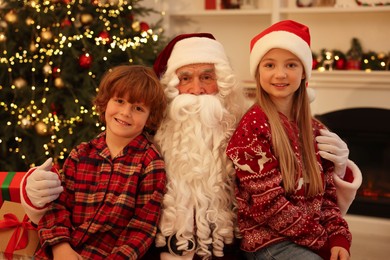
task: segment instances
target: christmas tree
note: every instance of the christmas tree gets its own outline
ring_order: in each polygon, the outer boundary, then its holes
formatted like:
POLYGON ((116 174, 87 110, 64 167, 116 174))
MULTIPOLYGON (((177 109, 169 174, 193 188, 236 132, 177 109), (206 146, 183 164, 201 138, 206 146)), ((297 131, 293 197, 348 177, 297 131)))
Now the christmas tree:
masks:
POLYGON ((140 0, 95 0, 89 1, 73 0, 0 0, 0 166, 0 171, 24 171, 33 166, 40 164, 49 157, 53 157, 60 166, 73 147, 83 141, 88 141, 105 128, 100 122, 91 102, 95 94, 102 75, 111 67, 122 64, 142 64, 150 66, 165 42, 160 27, 160 21, 150 25, 142 19, 157 13, 154 9, 143 7, 140 0))

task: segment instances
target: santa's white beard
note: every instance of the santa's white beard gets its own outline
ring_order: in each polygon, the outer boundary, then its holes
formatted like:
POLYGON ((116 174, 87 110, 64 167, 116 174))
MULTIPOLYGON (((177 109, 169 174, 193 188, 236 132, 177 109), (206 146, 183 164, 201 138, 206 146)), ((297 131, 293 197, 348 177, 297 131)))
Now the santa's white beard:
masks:
POLYGON ((193 95, 183 94, 176 97, 168 107, 168 115, 155 135, 155 141, 164 157, 168 179, 167 192, 164 197, 162 214, 159 226, 160 231, 157 235, 156 246, 165 246, 166 238, 175 234, 178 240, 179 249, 185 249, 188 245, 188 240, 194 241, 197 245, 197 254, 206 257, 211 255, 208 245, 212 245, 212 250, 215 256, 222 256, 223 244, 232 244, 235 215, 233 211, 234 191, 232 178, 233 172, 232 164, 228 160, 225 154, 227 139, 224 118, 227 113, 216 96, 208 95, 193 95))

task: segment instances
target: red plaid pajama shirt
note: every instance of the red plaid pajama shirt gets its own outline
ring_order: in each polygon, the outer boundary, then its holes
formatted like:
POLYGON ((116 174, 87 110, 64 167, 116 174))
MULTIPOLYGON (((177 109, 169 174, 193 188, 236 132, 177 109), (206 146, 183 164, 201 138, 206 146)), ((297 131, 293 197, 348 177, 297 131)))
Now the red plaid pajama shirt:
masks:
POLYGON ((41 220, 38 227, 40 240, 42 246, 36 254, 36 259, 52 258, 51 251, 51 246, 67 241, 84 259, 138 259, 144 255, 153 242, 157 227, 163 195, 165 191, 166 177, 163 160, 154 145, 143 135, 139 135, 126 146, 119 155, 112 159, 105 140, 105 132, 87 143, 82 143, 72 150, 64 165, 62 175, 64 191, 57 200, 52 203, 47 212, 41 220))

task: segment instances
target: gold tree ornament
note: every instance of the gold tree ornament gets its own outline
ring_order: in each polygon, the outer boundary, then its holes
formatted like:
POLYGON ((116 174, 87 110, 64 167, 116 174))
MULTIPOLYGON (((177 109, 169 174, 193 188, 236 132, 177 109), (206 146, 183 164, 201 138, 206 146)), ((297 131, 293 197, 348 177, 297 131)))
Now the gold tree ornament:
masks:
POLYGON ((139 32, 141 28, 140 22, 138 21, 134 21, 132 24, 132 29, 137 32, 139 32))
POLYGON ((43 122, 41 121, 35 124, 35 129, 38 134, 42 136, 47 135, 48 133, 48 126, 43 122))
POLYGON ((36 52, 37 48, 35 42, 31 42, 30 47, 29 45, 29 49, 32 53, 36 52))
POLYGON ((4 32, 0 32, 0 42, 4 42, 8 39, 7 38, 4 32))
POLYGON ((26 24, 29 26, 33 25, 35 23, 33 19, 31 17, 27 17, 29 18, 26 18, 26 24))
POLYGON ((20 120, 20 124, 23 129, 27 129, 31 127, 32 126, 32 122, 31 121, 28 117, 24 117, 26 118, 23 118, 20 120))
POLYGON ((17 22, 18 21, 18 17, 15 11, 12 10, 10 11, 6 14, 4 18, 7 22, 12 24, 17 22))
POLYGON ((18 77, 13 81, 13 85, 18 89, 21 89, 26 87, 27 85, 27 81, 22 77, 18 77))
POLYGON ((6 29, 8 26, 7 22, 3 20, 0 20, 0 28, 6 29))
POLYGON ((59 88, 63 88, 65 85, 63 80, 61 79, 63 78, 58 77, 56 79, 55 77, 54 83, 55 87, 61 89, 59 88))
POLYGON ((43 41, 48 42, 52 40, 53 36, 52 32, 49 30, 42 30, 41 34, 40 35, 43 41))
POLYGON ((37 5, 38 5, 39 1, 40 0, 31 0, 27 1, 27 4, 33 7, 37 5))
POLYGON ((52 68, 49 64, 45 64, 47 65, 44 65, 43 70, 43 74, 46 76, 50 75, 52 72, 52 68))
POLYGON ((80 18, 80 22, 84 25, 87 25, 92 23, 93 21, 93 17, 92 15, 88 13, 83 13, 85 14, 81 14, 80 18))

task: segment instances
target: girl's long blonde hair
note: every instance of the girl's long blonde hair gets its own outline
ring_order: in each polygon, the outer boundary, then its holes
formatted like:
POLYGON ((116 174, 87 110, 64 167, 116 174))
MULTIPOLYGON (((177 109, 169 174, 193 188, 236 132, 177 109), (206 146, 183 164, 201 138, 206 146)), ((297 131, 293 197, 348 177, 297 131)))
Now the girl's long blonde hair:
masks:
MULTIPOLYGON (((302 176, 304 179, 304 183, 309 183, 308 189, 305 195, 312 196, 317 194, 323 192, 323 184, 316 156, 314 145, 314 139, 312 127, 312 119, 309 100, 307 95, 305 79, 302 79, 299 89, 295 92, 293 100, 292 111, 293 119, 297 124, 300 134, 300 140, 302 159, 302 176)), ((296 189, 296 185, 299 177, 300 168, 298 164, 298 160, 293 150, 285 128, 281 122, 279 113, 268 93, 264 91, 260 84, 260 75, 257 69, 256 77, 257 87, 257 92, 256 101, 261 107, 268 118, 271 130, 272 140, 275 156, 279 161, 279 165, 282 176, 284 189, 289 194, 293 193, 296 189)))

